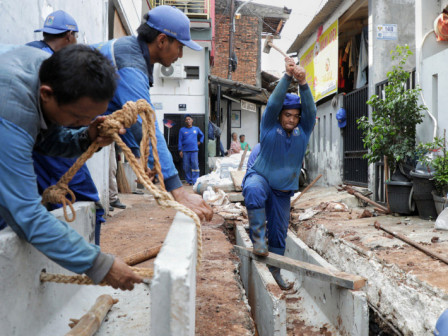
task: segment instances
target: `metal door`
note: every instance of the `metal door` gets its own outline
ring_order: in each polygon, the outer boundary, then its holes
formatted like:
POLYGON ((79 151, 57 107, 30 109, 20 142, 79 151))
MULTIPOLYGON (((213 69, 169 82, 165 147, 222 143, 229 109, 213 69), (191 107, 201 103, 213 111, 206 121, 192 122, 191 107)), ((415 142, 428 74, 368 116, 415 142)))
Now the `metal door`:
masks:
MULTIPOLYGON (((164 136, 167 143, 169 149, 173 157, 173 161, 181 179, 184 179, 185 177, 182 164, 182 160, 179 155, 178 147, 179 131, 181 127, 185 126, 183 114, 164 114, 164 119, 167 120, 168 119, 174 122, 174 126, 169 129, 164 125, 164 136)), ((207 135, 207 132, 204 127, 205 123, 205 116, 197 114, 192 114, 193 121, 193 125, 200 128, 204 135, 204 142, 207 135)), ((199 160, 200 176, 205 175, 205 147, 203 142, 199 147, 199 151, 198 156, 199 160)))
POLYGON ((366 103, 368 99, 368 86, 366 86, 347 94, 344 98, 344 102, 343 104, 347 114, 347 122, 343 132, 344 146, 343 169, 343 179, 344 183, 358 185, 367 187, 368 183, 368 161, 362 157, 368 151, 363 147, 362 136, 362 131, 358 129, 357 120, 363 116, 368 116, 368 106, 366 103))

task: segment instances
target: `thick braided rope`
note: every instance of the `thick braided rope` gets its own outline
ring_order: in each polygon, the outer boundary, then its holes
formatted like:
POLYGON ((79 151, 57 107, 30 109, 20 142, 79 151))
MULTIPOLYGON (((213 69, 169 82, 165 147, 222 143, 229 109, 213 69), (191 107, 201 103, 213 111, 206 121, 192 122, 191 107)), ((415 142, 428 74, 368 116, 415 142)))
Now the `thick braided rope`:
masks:
MULTIPOLYGON (((68 275, 47 273, 42 270, 40 277, 40 282, 51 282, 68 284, 87 285, 95 285, 95 284, 90 278, 85 275, 68 275)), ((153 270, 148 268, 143 268, 131 267, 132 271, 138 275, 145 279, 149 279, 153 277, 153 270)), ((105 280, 96 285, 105 286, 109 285, 105 280)))
MULTIPOLYGON (((99 125, 99 135, 105 137, 112 137, 123 151, 130 165, 137 177, 145 187, 154 197, 159 205, 176 209, 193 219, 195 223, 197 232, 197 267, 199 267, 202 259, 202 241, 201 224, 199 218, 193 211, 181 204, 175 201, 170 193, 166 192, 163 182, 163 178, 157 150, 157 142, 155 134, 155 112, 145 100, 141 99, 136 102, 127 102, 121 110, 117 110, 112 114, 107 116, 103 123, 99 125), (141 160, 141 165, 132 152, 122 140, 118 134, 121 127, 130 128, 137 120, 137 114, 140 114, 142 119, 142 132, 141 151, 145 160, 141 160), (163 190, 159 189, 154 185, 146 174, 144 169, 149 155, 149 144, 150 140, 153 151, 154 161, 154 170, 159 175, 159 179, 163 190)), ((69 222, 64 205, 69 204, 73 214, 72 222, 75 218, 75 213, 71 202, 65 197, 69 189, 68 184, 75 174, 81 167, 96 151, 100 147, 96 144, 92 143, 86 152, 81 155, 74 164, 64 175, 56 185, 50 187, 45 190, 42 197, 44 203, 62 203, 64 206, 64 217, 69 222)), ((70 190, 70 194, 73 202, 76 201, 73 194, 70 190)))
MULTIPOLYGON (((61 178, 56 184, 47 188, 42 195, 42 204, 52 203, 55 204, 61 203, 63 206, 64 216, 67 222, 73 222, 76 218, 76 214, 72 205, 76 200, 73 192, 69 189, 68 184, 83 165, 98 149, 99 145, 95 143, 92 143, 87 150, 76 161, 73 165, 61 178), (72 219, 67 216, 66 205, 68 204, 72 212, 72 219), (70 195, 71 201, 65 197, 68 193, 70 195)), ((127 102, 122 109, 115 112, 111 115, 107 116, 104 122, 99 127, 99 132, 101 136, 109 137, 113 134, 117 134, 122 125, 126 128, 130 128, 132 124, 136 122, 138 110, 136 104, 132 102, 127 102)))

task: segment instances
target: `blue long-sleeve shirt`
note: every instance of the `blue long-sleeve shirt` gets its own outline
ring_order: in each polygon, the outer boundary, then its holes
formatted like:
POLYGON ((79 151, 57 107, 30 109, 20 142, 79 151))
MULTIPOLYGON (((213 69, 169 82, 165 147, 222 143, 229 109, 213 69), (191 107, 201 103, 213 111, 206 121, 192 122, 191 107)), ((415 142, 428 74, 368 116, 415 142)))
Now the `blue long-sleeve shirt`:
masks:
POLYGON ((203 143, 204 139, 204 135, 201 130, 197 127, 193 126, 189 128, 187 127, 183 127, 179 130, 179 134, 178 147, 179 151, 198 151, 198 144, 197 142, 203 143), (199 141, 198 138, 198 134, 199 136, 199 141))
POLYGON ((316 107, 310 90, 307 84, 299 86, 301 101, 301 118, 297 127, 292 131, 290 135, 283 129, 279 121, 279 117, 286 94, 292 78, 285 74, 270 97, 261 121, 260 142, 260 152, 254 164, 248 173, 255 172, 263 176, 268 182, 272 189, 288 191, 297 189, 300 170, 308 142, 315 123, 316 111, 316 107))
MULTIPOLYGON (((153 81, 153 66, 150 62, 150 56, 146 43, 135 37, 128 36, 92 46, 98 49, 107 57, 111 60, 116 67, 119 78, 118 85, 113 98, 110 102, 106 114, 110 114, 119 109, 128 101, 136 101, 140 99, 145 99, 148 103, 152 105, 149 91, 153 81)), ((157 149, 162 169, 162 173, 167 191, 171 191, 182 186, 179 176, 163 135, 156 120, 156 127, 157 149)), ((135 138, 135 132, 128 130, 121 138, 135 154, 139 155, 139 149, 140 141, 135 138)), ((141 119, 137 122, 141 124, 141 119)))
POLYGON ((81 155, 87 148, 90 143, 83 142, 80 137, 86 131, 85 127, 75 130, 69 129, 53 124, 47 124, 40 107, 38 71, 42 62, 51 55, 32 47, 22 46, 0 55, 0 217, 15 231, 17 235, 30 243, 45 255, 63 267, 77 273, 86 273, 96 282, 101 281, 113 264, 113 257, 100 252, 99 247, 89 243, 66 223, 57 219, 42 205, 36 182, 36 175, 33 168, 32 151, 36 150, 47 155, 73 157, 81 155))

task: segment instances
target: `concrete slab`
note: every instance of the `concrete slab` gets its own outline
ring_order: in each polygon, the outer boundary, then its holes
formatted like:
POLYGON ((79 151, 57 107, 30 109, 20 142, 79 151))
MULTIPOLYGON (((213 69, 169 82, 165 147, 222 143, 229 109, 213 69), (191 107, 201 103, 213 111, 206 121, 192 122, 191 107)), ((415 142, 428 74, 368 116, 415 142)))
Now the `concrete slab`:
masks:
MULTIPOLYGON (((329 330, 333 325, 336 329, 332 334, 365 336, 369 335, 369 313, 366 295, 361 291, 356 291, 348 290, 333 284, 315 278, 305 277, 285 271, 284 274, 289 278, 296 280, 296 284, 299 290, 298 296, 305 298, 300 302, 306 304, 307 308, 303 310, 301 315, 310 325, 321 326, 327 325, 329 330)), ((287 236, 285 256, 324 267, 330 271, 337 272, 337 268, 327 262, 298 238, 293 232, 289 231, 287 236)))
MULTIPOLYGON (((260 336, 282 336, 286 335, 286 304, 283 293, 278 286, 267 268, 264 264, 257 262, 251 262, 250 258, 246 257, 241 257, 240 274, 243 285, 245 289, 249 304, 252 308, 252 314, 260 336)), ((235 226, 236 244, 242 246, 251 248, 252 244, 243 226, 235 226)))
POLYGON ((195 312, 196 278, 197 238, 196 227, 192 219, 183 214, 178 211, 165 240, 163 246, 156 259, 154 265, 154 277, 151 286, 151 335, 157 336, 172 335, 194 335, 195 331, 195 312))
MULTIPOLYGON (((240 273, 244 287, 253 311, 253 315, 260 335, 282 335, 287 333, 302 334, 306 331, 316 335, 329 333, 333 335, 339 335, 368 336, 369 318, 367 301, 365 293, 348 290, 314 278, 306 277, 286 271, 281 272, 289 281, 295 282, 294 291, 281 291, 264 264, 257 262, 252 262, 246 257, 241 257, 240 273)), ((287 248, 285 256, 324 267, 332 271, 338 271, 335 267, 330 265, 315 252, 309 248, 290 231, 287 240, 287 248)), ((236 237, 237 245, 252 247, 249 237, 242 226, 236 226, 236 237)))
MULTIPOLYGON (((58 314, 74 297, 84 297, 80 292, 82 286, 55 284, 51 283, 40 284, 39 276, 42 269, 46 269, 47 272, 54 273, 71 274, 70 272, 62 268, 47 258, 32 246, 21 239, 8 227, 0 232, 0 330, 6 335, 38 335, 43 330, 45 335, 54 334, 59 334, 69 331, 67 315, 63 317, 58 314), (48 332, 44 330, 57 330, 57 332, 48 332)), ((82 235, 91 242, 93 241, 93 229, 95 221, 95 207, 93 203, 87 202, 78 202, 73 205, 77 214, 76 220, 71 225, 82 235)), ((74 316, 78 315, 79 308, 93 304, 97 296, 89 295, 84 303, 72 305, 74 316)), ((57 218, 63 218, 62 209, 52 211, 57 218)))

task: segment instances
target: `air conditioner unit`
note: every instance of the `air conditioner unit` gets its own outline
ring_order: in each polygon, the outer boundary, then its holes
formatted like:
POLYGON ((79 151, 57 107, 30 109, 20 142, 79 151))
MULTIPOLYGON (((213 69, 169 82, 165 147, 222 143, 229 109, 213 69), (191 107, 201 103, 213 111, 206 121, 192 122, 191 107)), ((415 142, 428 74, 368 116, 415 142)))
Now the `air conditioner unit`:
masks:
POLYGON ((186 73, 184 69, 184 65, 182 64, 172 64, 172 65, 168 67, 160 66, 160 74, 161 78, 172 79, 181 79, 186 78, 186 73))

